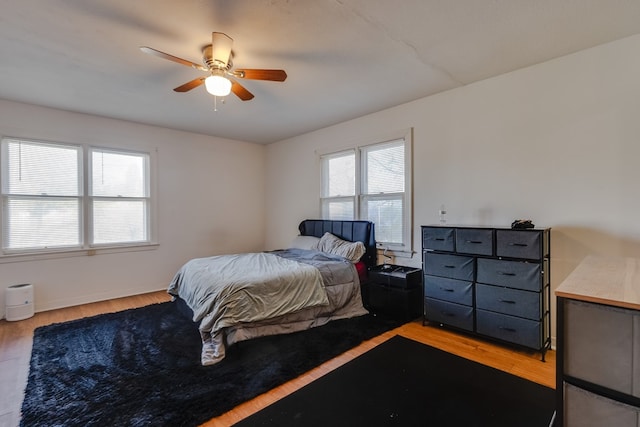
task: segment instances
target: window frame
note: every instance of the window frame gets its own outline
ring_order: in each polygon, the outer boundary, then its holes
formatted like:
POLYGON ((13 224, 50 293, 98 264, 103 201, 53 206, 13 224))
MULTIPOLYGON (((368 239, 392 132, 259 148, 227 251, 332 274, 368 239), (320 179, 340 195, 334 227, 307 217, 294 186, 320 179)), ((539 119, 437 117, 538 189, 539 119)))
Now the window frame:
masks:
POLYGON ((353 211, 354 217, 358 217, 359 215, 358 209, 360 204, 357 201, 357 196, 359 193, 359 180, 355 178, 359 177, 359 165, 357 151, 354 147, 354 149, 343 150, 321 156, 321 179, 322 181, 321 186, 320 209, 321 218, 325 218, 325 213, 328 213, 328 208, 332 202, 339 202, 350 201, 353 206, 353 211), (327 168, 327 163, 322 159, 334 159, 343 157, 354 156, 354 194, 346 195, 336 195, 334 196, 326 195, 325 188, 327 188, 329 180, 327 168))
POLYGON ((135 150, 107 144, 96 145, 87 143, 79 143, 52 141, 23 137, 1 136, 0 141, 3 150, 0 150, 0 171, 0 263, 81 256, 90 256, 105 253, 112 253, 149 250, 156 249, 158 245, 157 236, 156 158, 157 150, 135 150), (23 141, 28 143, 74 147, 79 150, 79 169, 78 174, 80 193, 78 197, 80 201, 79 214, 80 240, 79 245, 55 248, 18 249, 4 248, 5 202, 8 196, 2 187, 4 180, 8 179, 5 167, 5 141, 23 141), (102 151, 114 153, 140 155, 146 156, 146 162, 147 212, 146 217, 147 239, 143 241, 99 244, 92 244, 93 234, 92 201, 96 198, 91 195, 91 154, 95 151, 102 151))
POLYGON ((328 200, 339 200, 339 197, 325 197, 323 193, 326 185, 324 159, 344 153, 353 152, 355 156, 355 181, 354 220, 369 220, 363 216, 364 211, 363 206, 365 200, 401 199, 403 203, 403 220, 402 243, 398 244, 380 242, 376 241, 376 246, 380 252, 385 251, 389 254, 398 257, 412 257, 415 252, 413 248, 413 193, 412 189, 413 179, 413 173, 412 169, 413 163, 412 147, 413 143, 413 129, 409 128, 380 135, 376 138, 367 138, 356 142, 351 146, 347 148, 317 152, 320 165, 320 217, 325 219, 324 203, 328 200), (404 141, 404 162, 405 174, 404 193, 362 194, 366 178, 367 180, 364 152, 373 147, 392 143, 399 140, 404 141))
POLYGON ((82 174, 84 161, 82 147, 77 144, 54 142, 48 142, 23 138, 17 138, 3 137, 0 141, 0 169, 1 173, 0 180, 0 254, 24 253, 50 251, 49 252, 76 250, 81 248, 81 244, 84 238, 83 209, 83 199, 84 187, 82 174), (12 201, 21 201, 57 201, 72 200, 76 202, 76 212, 77 242, 68 244, 57 244, 51 247, 4 248, 5 238, 4 232, 6 227, 4 223, 7 205, 12 201), (23 193, 13 193, 9 190, 5 191, 5 186, 9 181, 8 162, 10 143, 15 143, 36 146, 43 146, 49 148, 60 148, 75 151, 77 169, 75 194, 71 194, 23 193))
POLYGON ((86 152, 86 168, 87 174, 85 195, 87 199, 86 205, 87 209, 85 216, 87 220, 86 235, 86 243, 90 248, 113 247, 125 247, 151 244, 152 238, 150 219, 152 210, 151 205, 151 157, 150 153, 140 151, 126 150, 94 146, 88 146, 86 152), (126 155, 141 156, 144 160, 144 190, 145 196, 138 197, 130 196, 98 196, 94 194, 93 175, 93 165, 92 158, 93 154, 99 152, 126 155), (137 201, 143 200, 147 211, 145 233, 147 240, 109 243, 95 243, 95 238, 94 202, 98 200, 137 201))

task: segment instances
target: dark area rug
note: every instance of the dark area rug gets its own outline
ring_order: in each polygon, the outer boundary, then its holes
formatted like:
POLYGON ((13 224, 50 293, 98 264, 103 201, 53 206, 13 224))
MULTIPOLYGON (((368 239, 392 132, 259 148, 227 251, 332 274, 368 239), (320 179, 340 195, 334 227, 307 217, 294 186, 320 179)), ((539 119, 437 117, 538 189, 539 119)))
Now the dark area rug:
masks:
POLYGON ((217 365, 203 367, 200 363, 201 344, 197 326, 177 310, 174 303, 163 303, 116 313, 106 314, 38 328, 35 332, 29 375, 23 404, 21 426, 195 426, 223 413, 237 405, 293 378, 357 345, 363 341, 400 325, 397 321, 371 315, 331 322, 327 325, 298 333, 260 338, 230 346, 225 359, 217 365))
POLYGON ((396 426, 471 427, 475 426, 508 427, 548 427, 553 415, 555 400, 555 390, 468 360, 400 336, 395 337, 235 425, 236 427, 277 426, 333 426, 396 426))

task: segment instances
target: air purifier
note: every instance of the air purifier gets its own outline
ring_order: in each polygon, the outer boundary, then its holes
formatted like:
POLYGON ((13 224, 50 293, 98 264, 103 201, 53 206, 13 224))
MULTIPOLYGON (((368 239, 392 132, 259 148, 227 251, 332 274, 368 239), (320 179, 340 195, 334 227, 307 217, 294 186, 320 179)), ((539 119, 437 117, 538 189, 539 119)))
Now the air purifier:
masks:
POLYGON ((7 321, 17 321, 29 318, 34 315, 34 292, 32 284, 19 284, 17 285, 13 285, 6 288, 5 300, 6 304, 5 316, 7 321))

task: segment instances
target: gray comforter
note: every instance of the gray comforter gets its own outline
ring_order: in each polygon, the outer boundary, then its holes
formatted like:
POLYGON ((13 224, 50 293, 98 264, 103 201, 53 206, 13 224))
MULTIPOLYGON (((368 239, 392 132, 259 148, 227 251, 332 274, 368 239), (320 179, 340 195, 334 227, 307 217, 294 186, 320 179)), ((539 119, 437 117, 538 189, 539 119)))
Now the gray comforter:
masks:
POLYGON ((224 330, 243 324, 259 323, 265 320, 283 318, 287 315, 318 307, 319 313, 334 310, 326 291, 327 286, 354 283, 359 287, 358 275, 353 264, 344 258, 320 252, 295 249, 288 249, 273 252, 226 255, 189 260, 177 273, 168 288, 170 294, 182 298, 194 313, 193 320, 200 323, 199 328, 203 342, 202 363, 207 365, 219 362, 225 356, 224 330))

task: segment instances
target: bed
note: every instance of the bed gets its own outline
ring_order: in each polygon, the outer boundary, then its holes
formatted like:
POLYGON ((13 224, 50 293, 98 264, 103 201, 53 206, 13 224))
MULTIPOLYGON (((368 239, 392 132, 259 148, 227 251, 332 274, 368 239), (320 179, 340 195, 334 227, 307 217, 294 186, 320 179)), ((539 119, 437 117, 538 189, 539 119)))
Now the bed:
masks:
POLYGON ((323 325, 332 320, 361 316, 368 313, 363 306, 360 285, 366 278, 368 268, 376 264, 376 256, 374 224, 367 221, 310 220, 303 220, 298 227, 300 233, 292 243, 290 248, 259 253, 235 254, 193 259, 180 268, 169 285, 168 292, 180 310, 197 323, 203 344, 201 358, 202 365, 213 365, 224 359, 228 347, 235 343, 262 336, 294 332, 323 325))

